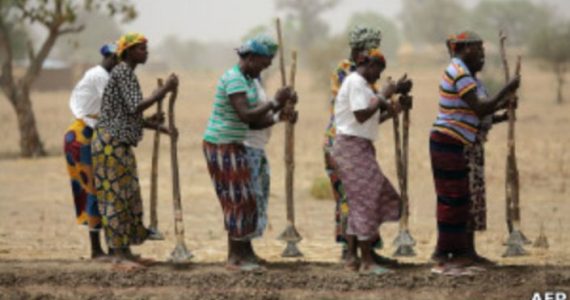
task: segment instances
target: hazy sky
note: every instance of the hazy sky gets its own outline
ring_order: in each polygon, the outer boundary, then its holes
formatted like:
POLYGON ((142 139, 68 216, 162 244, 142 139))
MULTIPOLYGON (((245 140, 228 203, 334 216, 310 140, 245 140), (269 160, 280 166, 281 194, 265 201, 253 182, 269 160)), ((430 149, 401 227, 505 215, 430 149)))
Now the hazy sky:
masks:
MULTIPOLYGON (((148 36, 150 40, 159 43, 162 38, 169 35, 176 35, 182 39, 195 39, 201 41, 237 41, 251 29, 259 24, 269 24, 278 15, 285 17, 285 12, 276 10, 273 0, 139 0, 135 1, 139 14, 136 20, 124 26, 126 31, 138 31, 148 36)), ((400 1, 386 0, 344 0, 337 7, 324 13, 322 18, 330 24, 332 32, 339 32, 344 29, 350 16, 356 12, 376 11, 392 17, 398 14, 400 10, 400 1)))
MULTIPOLYGON (((251 29, 257 25, 266 24, 271 24, 276 16, 285 17, 285 12, 275 10, 274 0, 134 0, 140 15, 135 21, 124 26, 125 31, 138 31, 148 36, 151 42, 156 45, 165 37, 169 35, 175 35, 182 39, 192 39, 204 42, 219 41, 237 41, 251 29)), ((373 11, 394 18, 400 13, 401 1, 397 0, 342 0, 339 5, 323 14, 323 19, 328 22, 333 33, 338 33, 344 29, 350 16, 356 12, 373 11)), ((552 5, 558 8, 557 12, 568 15, 570 8, 570 0, 531 0, 536 3, 552 5)), ((459 0, 467 7, 473 7, 479 0, 459 0)))

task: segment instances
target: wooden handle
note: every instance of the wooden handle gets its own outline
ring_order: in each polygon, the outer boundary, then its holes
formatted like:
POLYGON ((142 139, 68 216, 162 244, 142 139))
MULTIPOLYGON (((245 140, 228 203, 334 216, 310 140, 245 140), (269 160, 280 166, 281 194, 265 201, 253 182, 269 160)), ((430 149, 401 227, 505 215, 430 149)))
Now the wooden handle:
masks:
POLYGON ((287 85, 286 79, 286 75, 284 59, 284 47, 282 35, 280 19, 276 17, 276 25, 277 35, 279 47, 278 46, 279 58, 279 66, 280 68, 282 85, 283 87, 287 85))
POLYGON ((178 89, 174 89, 170 94, 168 106, 169 132, 170 130, 171 154, 172 182, 173 192, 174 219, 175 225, 175 232, 178 243, 184 243, 184 231, 180 189, 179 176, 179 167, 177 153, 177 146, 178 136, 174 132, 176 131, 175 120, 174 106, 177 96, 178 89))
MULTIPOLYGON (((160 133, 157 126, 156 130, 154 133, 153 147, 151 167, 151 176, 150 199, 150 227, 154 229, 158 229, 157 210, 158 170, 158 165, 160 142, 160 133)), ((159 116, 162 112, 162 100, 157 101, 157 113, 159 116)), ((164 84, 162 79, 158 77, 157 82, 158 87, 161 88, 164 84)))

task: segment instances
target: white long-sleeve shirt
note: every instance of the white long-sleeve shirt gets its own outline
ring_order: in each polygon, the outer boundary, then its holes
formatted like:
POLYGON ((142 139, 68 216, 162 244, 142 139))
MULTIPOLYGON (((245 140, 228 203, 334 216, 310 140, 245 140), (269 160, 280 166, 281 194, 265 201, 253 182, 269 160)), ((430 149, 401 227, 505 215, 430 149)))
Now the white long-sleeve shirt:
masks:
POLYGON ((94 128, 97 122, 96 116, 98 116, 100 112, 102 98, 105 87, 110 77, 110 76, 106 69, 99 65, 98 65, 88 70, 74 88, 70 98, 70 107, 73 114, 77 119, 81 119, 90 127, 94 128))
MULTIPOLYGON (((254 148, 264 150, 267 143, 268 143, 271 136, 271 126, 263 129, 249 129, 246 135, 246 139, 244 141, 244 145, 254 148)), ((254 83, 256 86, 258 98, 258 104, 262 104, 269 101, 264 89, 259 80, 255 79, 254 83)))

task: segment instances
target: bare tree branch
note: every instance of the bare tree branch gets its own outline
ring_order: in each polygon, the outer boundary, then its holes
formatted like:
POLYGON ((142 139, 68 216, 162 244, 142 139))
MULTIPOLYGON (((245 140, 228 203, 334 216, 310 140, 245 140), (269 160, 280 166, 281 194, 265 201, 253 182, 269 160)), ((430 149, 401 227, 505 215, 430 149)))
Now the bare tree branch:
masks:
POLYGON ((59 35, 63 35, 73 33, 77 33, 82 31, 86 28, 85 27, 83 24, 75 27, 70 27, 62 29, 59 30, 59 35))
POLYGON ((33 44, 31 40, 29 39, 27 39, 27 46, 28 58, 30 62, 34 60, 35 58, 35 54, 33 44))
POLYGON ((13 74, 12 63, 13 56, 12 52, 10 39, 8 30, 4 22, 4 18, 0 18, 0 57, 4 58, 1 63, 2 71, 0 75, 0 86, 6 95, 8 99, 12 102, 13 101, 11 96, 14 92, 13 88, 14 86, 13 74))
POLYGON ((30 65, 27 70, 22 80, 22 84, 28 87, 30 86, 40 73, 42 66, 49 53, 53 47, 59 35, 57 29, 51 29, 47 37, 44 41, 41 47, 34 60, 30 62, 30 65))

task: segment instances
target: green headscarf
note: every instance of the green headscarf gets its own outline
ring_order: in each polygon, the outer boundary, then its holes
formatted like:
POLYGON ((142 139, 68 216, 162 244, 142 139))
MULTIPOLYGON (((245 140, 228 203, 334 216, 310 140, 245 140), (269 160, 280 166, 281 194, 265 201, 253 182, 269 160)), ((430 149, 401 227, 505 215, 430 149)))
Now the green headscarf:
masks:
POLYGON ((360 49, 367 50, 377 48, 381 47, 380 46, 382 36, 381 35, 381 31, 375 28, 357 25, 350 31, 349 36, 349 44, 352 49, 360 49))
POLYGON ((268 35, 262 34, 249 39, 236 50, 240 54, 244 54, 251 53, 263 56, 274 56, 277 51, 278 47, 277 43, 275 42, 273 38, 268 35))

